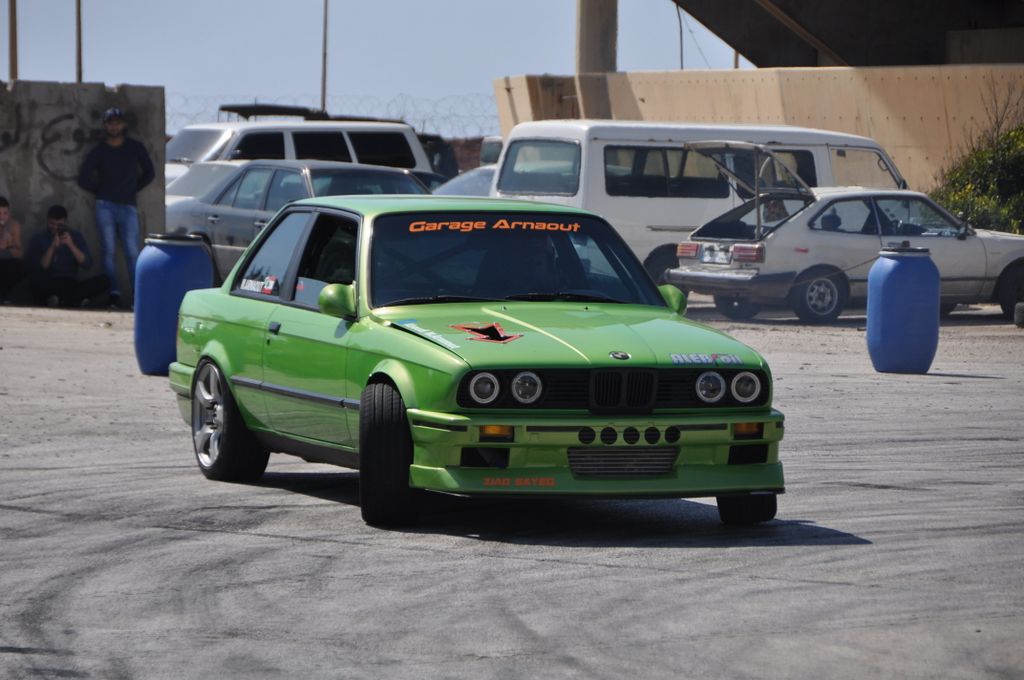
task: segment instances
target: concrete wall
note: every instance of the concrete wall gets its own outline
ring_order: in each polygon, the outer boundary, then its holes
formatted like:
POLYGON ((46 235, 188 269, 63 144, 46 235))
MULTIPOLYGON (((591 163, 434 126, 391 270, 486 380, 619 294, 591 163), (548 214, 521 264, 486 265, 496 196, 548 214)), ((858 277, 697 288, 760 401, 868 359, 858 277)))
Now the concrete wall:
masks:
POLYGON ((790 124, 863 135, 876 139, 887 149, 913 188, 928 191, 936 185, 939 174, 989 120, 989 108, 1012 92, 1024 92, 1024 64, 854 68, 812 68, 583 74, 576 76, 519 76, 502 78, 494 82, 502 133, 506 135, 515 123, 531 120, 581 117, 629 120, 722 123, 790 124))
MULTIPOLYGON (((165 120, 164 89, 160 87, 122 85, 111 89, 99 83, 68 83, 17 81, 0 85, 0 194, 11 200, 13 217, 23 225, 26 244, 33 234, 46 228, 45 215, 49 206, 58 202, 68 208, 69 225, 84 232, 94 258, 91 274, 101 272, 99 239, 95 225, 93 196, 79 189, 76 182, 79 165, 93 145, 104 138, 102 112, 115 105, 127 114, 128 134, 144 143, 153 161, 157 178, 137 196, 142 236, 150 232, 162 232, 164 228, 164 176, 165 120)), ((124 270, 123 258, 119 254, 121 290, 132 289, 124 270)))

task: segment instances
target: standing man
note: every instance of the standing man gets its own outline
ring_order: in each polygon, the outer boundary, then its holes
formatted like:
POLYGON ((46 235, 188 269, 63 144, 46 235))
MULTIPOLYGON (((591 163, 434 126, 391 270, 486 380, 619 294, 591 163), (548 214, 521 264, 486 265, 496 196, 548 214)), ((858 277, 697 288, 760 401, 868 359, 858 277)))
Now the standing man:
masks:
MULTIPOLYGON (((79 186, 96 196, 96 222, 101 240, 104 270, 110 282, 110 306, 120 306, 121 293, 118 282, 116 263, 116 241, 120 239, 124 252, 130 282, 134 283, 136 262, 140 248, 138 214, 136 206, 136 193, 153 180, 155 174, 152 162, 145 148, 140 142, 125 135, 125 116, 122 110, 115 107, 104 112, 103 116, 106 138, 89 152, 81 166, 78 181, 79 186)), ((130 299, 126 306, 133 309, 130 299)))

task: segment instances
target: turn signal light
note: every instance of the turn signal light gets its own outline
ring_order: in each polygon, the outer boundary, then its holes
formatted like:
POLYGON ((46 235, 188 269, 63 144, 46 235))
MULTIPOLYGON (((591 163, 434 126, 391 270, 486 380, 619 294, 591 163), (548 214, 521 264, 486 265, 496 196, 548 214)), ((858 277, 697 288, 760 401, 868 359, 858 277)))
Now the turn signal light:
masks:
POLYGON ((678 244, 676 254, 678 258, 693 258, 697 257, 699 250, 699 244, 694 242, 683 242, 678 244))
POLYGON ((735 262, 764 262, 765 258, 765 250, 763 244, 759 243, 757 244, 736 244, 732 246, 732 260, 735 262))
POLYGON ((500 441, 502 442, 513 441, 514 437, 514 427, 509 425, 480 425, 480 441, 500 441))
POLYGON ((751 423, 734 423, 733 428, 734 436, 737 438, 760 439, 763 435, 763 423, 759 422, 753 422, 751 423))

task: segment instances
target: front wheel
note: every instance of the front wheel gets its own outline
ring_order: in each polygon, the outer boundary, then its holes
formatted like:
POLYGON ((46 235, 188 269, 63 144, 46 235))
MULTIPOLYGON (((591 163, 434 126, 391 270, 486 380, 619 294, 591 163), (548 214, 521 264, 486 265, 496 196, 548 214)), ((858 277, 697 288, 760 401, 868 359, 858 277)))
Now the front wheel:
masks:
POLYGON ((220 369, 212 361, 203 360, 197 368, 192 393, 192 416, 191 421, 194 451, 199 468, 206 478, 221 481, 256 481, 264 474, 269 458, 269 452, 259 446, 245 424, 220 369))
POLYGON ((755 303, 743 298, 720 296, 714 296, 714 304, 717 311, 729 319, 741 321, 750 319, 757 315, 762 309, 762 305, 755 303))
POLYGON ((359 456, 360 460, 360 501, 362 517, 367 524, 384 526, 405 524, 414 520, 416 515, 415 499, 409 478, 413 446, 404 403, 396 389, 389 384, 378 383, 368 385, 362 392, 360 404, 359 456))
POLYGON ((767 522, 775 518, 777 511, 777 494, 758 494, 743 496, 720 496, 716 498, 720 519, 725 525, 748 525, 767 522))
POLYGON ((790 293, 789 300, 791 308, 801 320, 807 323, 828 323, 834 321, 844 308, 847 297, 845 282, 840 272, 822 269, 809 271, 800 277, 790 293))

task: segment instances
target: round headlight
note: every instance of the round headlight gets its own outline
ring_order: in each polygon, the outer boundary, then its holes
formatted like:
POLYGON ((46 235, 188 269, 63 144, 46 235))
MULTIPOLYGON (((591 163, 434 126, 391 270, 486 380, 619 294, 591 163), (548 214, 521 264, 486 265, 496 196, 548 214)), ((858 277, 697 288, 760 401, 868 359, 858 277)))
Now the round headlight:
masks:
POLYGON ((738 374, 732 379, 731 386, 731 391, 734 398, 741 403, 749 403, 755 400, 759 396, 761 389, 761 383, 759 378, 754 374, 750 372, 743 372, 738 374))
POLYGON ((513 379, 511 385, 511 392, 516 401, 524 405, 533 403, 540 398, 542 391, 542 382, 538 375, 532 372, 526 371, 517 374, 513 379))
POLYGON ((716 372, 712 371, 701 373, 696 382, 696 391, 699 398, 706 403, 714 403, 720 400, 724 395, 726 391, 726 384, 724 378, 716 372))
POLYGON ((469 394, 474 401, 480 404, 488 404, 494 401, 498 396, 500 390, 498 380, 493 374, 484 372, 478 374, 472 378, 469 384, 469 394))

